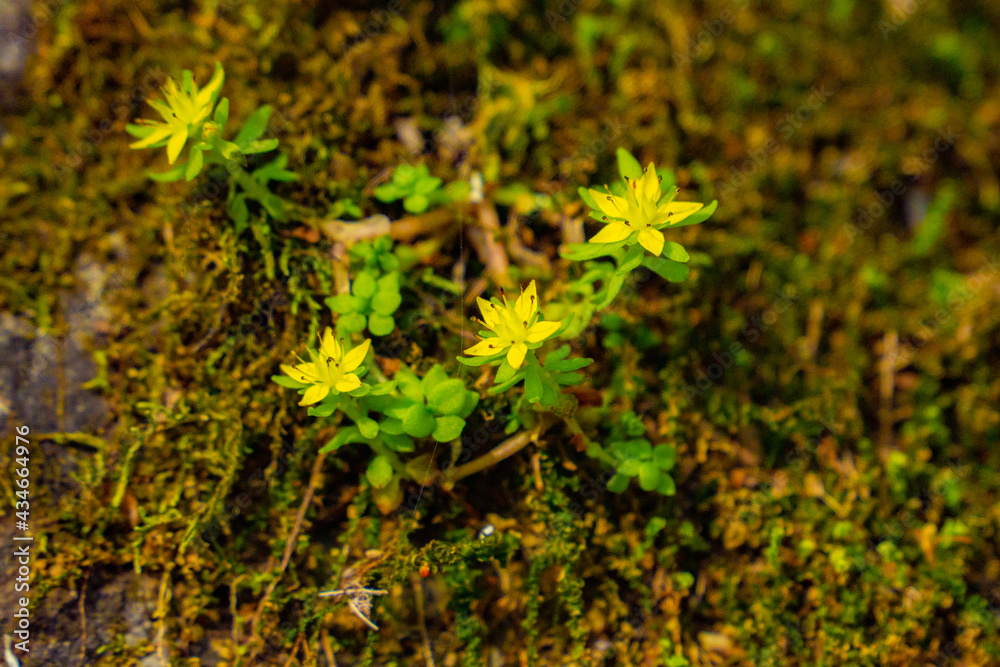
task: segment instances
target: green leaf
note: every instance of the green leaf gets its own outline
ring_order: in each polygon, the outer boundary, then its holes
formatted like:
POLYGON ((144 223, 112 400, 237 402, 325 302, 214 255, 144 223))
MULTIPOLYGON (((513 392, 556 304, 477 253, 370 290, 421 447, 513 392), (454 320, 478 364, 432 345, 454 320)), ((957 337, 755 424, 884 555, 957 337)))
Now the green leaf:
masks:
POLYGON ((276 149, 278 147, 279 143, 277 139, 255 140, 241 150, 242 152, 247 155, 263 153, 276 149))
POLYGON ((229 203, 229 213, 230 217, 234 222, 237 233, 241 232, 245 227, 249 218, 249 213, 245 195, 240 194, 233 198, 229 203))
POLYGON ((505 356, 505 352, 503 352, 490 356, 465 357, 461 356, 456 357, 456 360, 461 364, 472 367, 477 367, 495 362, 505 356))
POLYGON ((594 199, 590 193, 588 188, 578 187, 578 192, 581 198, 584 202, 590 209, 599 210, 599 207, 594 199))
POLYGON ((229 112, 229 103, 228 98, 222 98, 215 110, 213 119, 215 123, 223 127, 228 122, 229 112))
POLYGON ((334 437, 330 440, 321 448, 320 453, 326 453, 337 450, 345 444, 356 443, 362 443, 367 441, 360 433, 357 427, 351 426, 340 429, 334 437))
POLYGON ((362 436, 369 439, 374 438, 379 434, 379 424, 370 418, 362 417, 355 422, 362 436))
POLYGON ((372 298, 370 304, 371 308, 380 315, 387 316, 391 315, 401 306, 402 298, 398 291, 388 291, 381 288, 372 298))
POLYGON ((617 250, 625 244, 627 240, 611 243, 597 243, 565 244, 561 246, 560 253, 561 257, 575 261, 582 261, 608 255, 615 255, 617 250))
POLYGON ((674 261, 660 257, 647 256, 642 260, 642 264, 668 281, 673 282, 684 282, 688 277, 690 270, 687 265, 674 261))
POLYGON ((390 334, 395 328, 395 322, 393 317, 376 313, 372 313, 368 318, 368 328, 371 333, 376 336, 385 336, 390 334))
POLYGON ((342 332, 346 334, 356 333, 364 330, 367 325, 367 319, 364 315, 354 312, 341 315, 336 322, 338 332, 342 332))
POLYGON ((351 293, 362 298, 369 299, 375 294, 377 287, 375 279, 371 272, 367 271, 360 271, 352 283, 351 288, 351 293))
POLYGON ((392 392, 395 388, 397 384, 395 380, 382 382, 372 387, 371 396, 377 396, 386 395, 392 392))
POLYGON ((530 403, 535 403, 541 400, 544 392, 543 381, 537 365, 533 363, 529 363, 525 377, 525 399, 530 403))
POLYGON ((559 385, 577 385, 582 383, 586 379, 583 374, 575 372, 570 372, 568 373, 559 373, 556 379, 559 385))
POLYGON ((438 418, 436 427, 432 435, 433 439, 438 442, 448 442, 454 440, 460 436, 465 426, 465 420, 456 416, 447 415, 438 418))
POLYGON ((427 403, 430 408, 441 415, 456 415, 462 410, 466 399, 466 391, 464 383, 458 379, 450 379, 433 387, 427 394, 427 403))
POLYGON ((629 458, 619 464, 618 469, 619 474, 625 475, 630 477, 635 476, 638 474, 643 463, 637 459, 629 458))
POLYGON ((340 294, 326 299, 325 300, 326 305, 334 312, 341 315, 347 313, 364 311, 365 305, 365 300, 359 297, 349 294, 340 294))
POLYGON ((185 173, 185 177, 188 182, 194 179, 200 172, 204 163, 204 156, 202 151, 196 148, 192 147, 189 153, 189 159, 185 173))
POLYGON ((662 470, 666 471, 671 469, 675 463, 676 451, 674 447, 670 445, 661 444, 656 446, 653 450, 652 454, 654 463, 662 470))
POLYGON ((506 359, 505 357, 499 366, 494 379, 494 383, 499 384, 507 382, 517 373, 517 370, 512 367, 506 359))
POLYGON ((670 225, 663 229, 675 228, 698 224, 708 219, 715 211, 718 204, 714 199, 709 205, 703 207, 688 217, 678 223, 670 225))
POLYGON ((385 444, 395 451, 405 453, 415 451, 415 446, 414 441, 410 436, 403 434, 387 434, 383 432, 381 438, 385 444))
POLYGON ((186 170, 186 164, 182 163, 167 171, 158 173, 150 172, 146 175, 151 179, 158 182, 172 182, 177 181, 184 177, 186 170))
POLYGON ((669 475, 663 474, 661 478, 660 483, 657 489, 661 494, 668 496, 673 496, 676 491, 676 487, 674 479, 669 475))
POLYGON ((370 463, 366 471, 366 477, 371 484, 376 488, 381 488, 387 485, 393 477, 393 470, 389 459, 385 456, 380 455, 374 458, 370 463))
POLYGON ((464 419, 471 415, 479 401, 479 396, 477 392, 470 390, 465 391, 465 400, 462 408, 456 415, 464 419))
POLYGON ((331 415, 337 408, 339 404, 335 403, 323 402, 318 405, 312 406, 308 408, 307 413, 309 416, 320 417, 326 417, 331 415))
POLYGON ((380 432, 384 438, 387 435, 400 435, 404 433, 402 423, 400 419, 389 417, 381 422, 380 426, 380 432))
POLYGON ((615 276, 622 276, 627 274, 640 265, 645 254, 645 249, 640 245, 636 244, 629 249, 625 255, 619 262, 618 267, 615 272, 615 276))
POLYGON ((616 474, 608 481, 607 486, 608 490, 614 493, 622 493, 627 489, 629 482, 629 477, 620 474, 616 474))
POLYGON ((272 375, 271 380, 279 385, 287 388, 298 389, 308 386, 308 385, 299 382, 285 375, 272 375))
POLYGON ((662 473, 655 463, 651 462, 642 463, 639 470, 639 483, 641 488, 645 491, 652 491, 658 487, 662 478, 662 473))
POLYGON ((442 179, 437 177, 425 177, 416 182, 412 190, 413 193, 419 195, 428 195, 439 187, 442 183, 442 179))
POLYGON ((414 194, 405 198, 403 204, 405 210, 413 214, 419 214, 425 212, 429 206, 430 202, 427 196, 422 194, 414 194))
POLYGON ((426 396, 429 395, 430 391, 442 383, 451 380, 440 364, 435 364, 425 375, 420 382, 422 395, 426 396))
POLYGON ((402 420, 404 431, 408 434, 414 437, 426 437, 432 434, 436 427, 436 420, 427 408, 421 404, 415 404, 407 411, 402 420))
POLYGON ((125 128, 127 133, 139 139, 143 139, 153 133, 157 129, 155 126, 151 125, 127 124, 125 128))
POLYGON ((643 174, 642 168, 638 160, 628 151, 623 148, 618 148, 616 152, 617 163, 620 174, 630 180, 641 178, 643 174))
POLYGON ((268 121, 272 112, 272 107, 269 105, 264 105, 258 109, 248 118, 233 141, 242 149, 248 146, 253 142, 260 138, 266 129, 268 121))
POLYGON ((616 276, 610 278, 605 287, 593 300, 595 310, 601 310, 610 304, 624 286, 625 276, 616 276))
POLYGON ((651 458, 652 454, 652 446, 646 439, 633 439, 623 443, 626 458, 631 458, 639 460, 646 460, 651 458))
POLYGON ((355 389, 348 392, 350 396, 355 397, 362 397, 368 395, 371 391, 371 386, 367 384, 363 383, 355 389))
POLYGON ((403 195, 394 183, 386 183, 375 188, 374 193, 376 199, 385 203, 397 200, 403 195))

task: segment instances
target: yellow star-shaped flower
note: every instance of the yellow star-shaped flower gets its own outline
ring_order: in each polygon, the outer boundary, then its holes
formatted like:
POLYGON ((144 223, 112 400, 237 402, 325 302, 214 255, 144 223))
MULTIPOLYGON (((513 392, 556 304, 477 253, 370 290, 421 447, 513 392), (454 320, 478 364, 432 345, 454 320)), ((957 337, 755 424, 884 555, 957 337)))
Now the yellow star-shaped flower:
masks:
POLYGON ((154 128, 149 134, 130 144, 130 148, 135 149, 147 148, 167 139, 167 154, 170 165, 175 162, 189 136, 210 114, 214 105, 215 97, 221 88, 225 76, 221 67, 217 65, 213 77, 205 87, 199 90, 198 85, 187 79, 183 88, 173 78, 168 78, 162 89, 164 101, 150 99, 146 101, 163 117, 163 122, 140 119, 136 122, 141 126, 154 128))
POLYGON ((561 325, 561 321, 536 321, 539 316, 535 283, 533 280, 511 307, 504 295, 502 307, 481 298, 476 298, 483 317, 482 324, 488 329, 496 333, 496 337, 486 338, 465 351, 465 354, 476 356, 492 356, 507 350, 506 360, 514 369, 518 369, 523 362, 528 350, 526 343, 539 343, 549 338, 557 332, 561 325))
POLYGON ((309 385, 299 405, 312 405, 324 399, 330 393, 346 393, 358 388, 361 384, 359 377, 354 371, 362 364, 370 347, 370 340, 366 340, 358 346, 347 352, 342 340, 337 342, 329 326, 322 337, 319 353, 308 349, 312 362, 302 362, 295 366, 281 365, 282 371, 294 380, 309 385))
POLYGON ((677 224, 701 208, 704 204, 693 202, 673 202, 676 192, 665 202, 659 203, 662 196, 660 180, 655 171, 654 165, 650 162, 641 178, 630 180, 626 178, 627 190, 626 197, 615 196, 609 191, 603 192, 589 188, 589 193, 605 216, 606 227, 588 241, 596 243, 609 243, 621 241, 627 238, 635 231, 639 232, 638 243, 658 257, 662 252, 665 242, 661 227, 677 224))

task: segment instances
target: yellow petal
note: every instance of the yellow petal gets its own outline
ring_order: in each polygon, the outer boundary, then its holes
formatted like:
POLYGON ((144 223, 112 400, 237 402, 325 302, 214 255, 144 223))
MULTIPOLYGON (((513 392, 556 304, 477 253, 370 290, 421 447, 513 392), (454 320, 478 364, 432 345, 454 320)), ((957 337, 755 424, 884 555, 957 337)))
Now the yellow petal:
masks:
POLYGON ((527 332, 526 341, 530 343, 537 343, 547 339, 554 334, 561 326, 561 321, 539 321, 530 327, 527 332))
POLYGON ((339 362, 343 354, 342 348, 336 339, 331 328, 327 327, 324 332, 321 341, 320 350, 324 358, 330 358, 339 362))
POLYGON ((480 342, 464 351, 465 354, 475 356, 492 356, 504 350, 507 346, 502 343, 499 338, 490 338, 480 342))
POLYGON ((212 96, 217 90, 221 89, 224 78, 224 70, 218 62, 212 77, 208 83, 197 95, 195 99, 196 106, 203 107, 209 104, 212 96))
POLYGON ((371 340, 365 339, 363 343, 353 349, 344 356, 341 370, 346 373, 353 371, 359 367, 364 360, 371 346, 371 340))
POLYGON ((659 179, 656 173, 654 164, 651 162, 647 167, 641 179, 637 189, 637 196, 642 199, 649 200, 655 203, 660 197, 660 188, 659 179))
POLYGON ((675 202, 671 201, 660 205, 657 209, 657 216, 658 224, 674 225, 682 221, 703 207, 703 203, 691 202, 675 202))
POLYGON ((167 145, 167 151, 168 161, 171 165, 175 162, 181 151, 187 138, 188 134, 187 127, 176 131, 170 139, 167 145))
POLYGON ((533 279, 527 288, 515 302, 514 309, 521 322, 528 322, 534 314, 537 309, 537 296, 535 282, 533 279))
POLYGON ((497 313, 496 306, 492 303, 480 297, 477 297, 477 303, 481 311, 484 322, 490 329, 494 328, 499 318, 497 313))
POLYGON ((352 391, 361 386, 360 378, 353 373, 347 373, 334 385, 335 389, 340 392, 345 393, 352 391))
POLYGON ((506 358, 507 361, 515 370, 519 368, 523 362, 528 349, 524 343, 514 343, 508 352, 506 358))
POLYGON ((299 405, 305 406, 314 404, 324 399, 329 394, 329 388, 325 385, 321 385, 317 384, 310 387, 306 391, 299 405))
POLYGON ((156 143, 165 139, 171 135, 171 129, 165 125, 158 125, 154 131, 146 137, 131 143, 129 146, 133 149, 137 149, 146 148, 156 143))
POLYGON ((603 192, 593 189, 589 189, 590 194, 602 212, 607 215, 612 217, 623 218, 627 217, 628 205, 625 199, 612 195, 607 192, 603 192))
POLYGON ((664 236, 661 232, 653 228, 647 228, 640 231, 638 238, 640 244, 655 255, 659 256, 662 252, 665 241, 664 236))
POLYGON ((629 226, 623 223, 613 221, 606 224, 604 228, 588 241, 598 243, 609 243, 621 241, 627 238, 631 234, 632 230, 629 226))

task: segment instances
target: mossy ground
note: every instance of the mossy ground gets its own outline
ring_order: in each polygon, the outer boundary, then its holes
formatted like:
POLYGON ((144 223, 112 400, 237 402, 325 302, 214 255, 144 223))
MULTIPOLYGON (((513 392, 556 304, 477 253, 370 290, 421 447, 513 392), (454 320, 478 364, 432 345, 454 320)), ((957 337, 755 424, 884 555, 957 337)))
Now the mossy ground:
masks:
MULTIPOLYGON (((1000 320, 998 10, 990 1, 763 3, 717 0, 700 3, 413 1, 370 10, 357 3, 84 1, 37 4, 37 47, 22 84, 24 101, 4 122, 0 183, 4 379, 4 443, 19 423, 33 428, 34 630, 31 664, 362 664, 833 665, 999 665, 1000 320), (421 161, 448 183, 481 169, 489 181, 550 196, 551 208, 509 218, 502 205, 500 242, 510 255, 514 282, 537 278, 553 296, 574 271, 556 252, 566 220, 583 216, 575 188, 613 178, 616 146, 673 168, 687 199, 720 203, 709 223, 675 232, 693 254, 691 278, 681 285, 640 274, 575 344, 606 407, 581 411, 581 425, 595 440, 638 423, 648 439, 677 446, 676 496, 606 492, 606 475, 558 428, 537 445, 455 487, 406 488, 403 506, 382 517, 361 477, 369 452, 347 448, 315 464, 337 423, 312 419, 269 377, 332 317, 322 304, 334 281, 330 242, 315 231, 336 201, 349 196, 369 214, 407 215, 372 198, 374 184, 398 163, 421 161), (232 118, 242 119, 262 103, 276 107, 272 129, 301 179, 280 191, 304 210, 267 242, 234 234, 212 179, 159 186, 144 175, 165 165, 162 153, 129 150, 124 123, 150 113, 142 99, 185 67, 204 82, 217 59, 225 65, 232 118), (360 561, 370 563, 364 579, 390 592, 374 604, 379 632, 369 631, 342 602, 316 597, 360 561), (486 542, 475 538, 489 520, 498 528, 486 542)), ((426 369, 439 360, 452 369, 469 309, 455 296, 413 279, 394 334, 375 341, 375 354, 426 369)), ((425 265, 448 280, 461 260, 470 285, 483 271, 455 216, 436 235, 425 265)), ((471 422, 465 448, 481 453, 500 441, 508 400, 489 397, 471 422)))

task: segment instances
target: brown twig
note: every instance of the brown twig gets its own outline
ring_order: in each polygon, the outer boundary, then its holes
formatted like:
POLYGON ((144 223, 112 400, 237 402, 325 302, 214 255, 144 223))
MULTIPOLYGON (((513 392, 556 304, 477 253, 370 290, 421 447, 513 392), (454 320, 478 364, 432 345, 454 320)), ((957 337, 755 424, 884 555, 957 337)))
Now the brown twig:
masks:
POLYGON ((476 206, 478 215, 479 225, 468 227, 466 231, 469 240, 477 254, 486 266, 486 272, 495 283, 501 286, 506 286, 510 285, 509 264, 506 252, 497 239, 501 231, 498 214, 495 207, 491 202, 483 201, 476 206))
POLYGON ((260 649, 260 640, 258 633, 264 610, 267 604, 289 563, 297 542, 297 538, 302 526, 306 512, 318 485, 323 463, 326 457, 326 453, 321 451, 317 456, 312 469, 309 482, 302 502, 299 508, 294 525, 287 539, 278 575, 269 584, 256 610, 252 623, 250 640, 254 644, 248 659, 252 665, 260 649))

